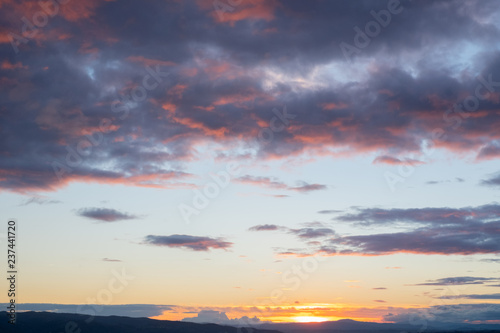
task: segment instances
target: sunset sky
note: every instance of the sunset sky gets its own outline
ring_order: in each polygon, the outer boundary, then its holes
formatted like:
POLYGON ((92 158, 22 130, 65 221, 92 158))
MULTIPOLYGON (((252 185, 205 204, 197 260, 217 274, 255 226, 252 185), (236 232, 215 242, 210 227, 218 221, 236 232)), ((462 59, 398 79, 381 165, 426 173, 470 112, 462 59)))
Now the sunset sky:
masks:
MULTIPOLYGON (((420 324, 419 320, 485 323, 499 322, 500 314, 500 6, 499 0, 466 1, 188 0, 49 0, 39 1, 0 0, 0 191, 1 241, 5 245, 8 218, 18 221, 19 309, 129 316, 237 324, 261 321, 303 322, 345 319, 420 324)), ((3 278, 0 302, 6 303, 7 282, 3 278)))

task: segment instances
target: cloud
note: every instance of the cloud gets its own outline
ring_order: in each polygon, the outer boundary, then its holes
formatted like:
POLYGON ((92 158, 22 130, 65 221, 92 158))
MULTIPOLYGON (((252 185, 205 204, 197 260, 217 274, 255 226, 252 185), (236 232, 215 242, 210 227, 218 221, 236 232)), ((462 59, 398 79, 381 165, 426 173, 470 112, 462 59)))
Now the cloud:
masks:
POLYGON ((387 290, 387 288, 383 287, 375 287, 377 288, 372 288, 372 290, 387 290))
POLYGON ((107 258, 103 258, 102 261, 109 262, 122 262, 122 260, 114 259, 107 258))
POLYGON ((136 219, 140 217, 126 213, 118 211, 114 209, 104 208, 83 208, 77 211, 77 215, 91 219, 100 221, 109 222, 113 222, 125 220, 136 219))
POLYGON ((325 185, 319 184, 309 184, 303 181, 298 181, 296 186, 289 186, 275 178, 271 177, 258 177, 249 175, 245 175, 235 180, 241 183, 281 190, 294 191, 302 193, 306 193, 314 191, 323 190, 329 188, 325 185))
POLYGON ((62 202, 58 200, 47 199, 49 198, 36 197, 32 197, 23 201, 20 205, 20 206, 24 206, 32 204, 44 205, 53 204, 57 204, 62 202))
POLYGON ((143 243, 147 244, 159 246, 164 246, 174 248, 182 248, 194 251, 208 251, 211 249, 222 249, 226 250, 232 247, 233 243, 225 241, 223 238, 215 238, 175 234, 175 235, 166 236, 150 235, 146 236, 143 243))
POLYGON ((310 191, 326 190, 328 187, 326 185, 320 184, 309 184, 304 182, 300 182, 300 185, 299 185, 295 187, 291 187, 287 188, 290 190, 297 191, 303 193, 312 192, 310 191))
POLYGON ((198 313, 196 317, 186 318, 185 318, 181 321, 186 321, 200 323, 213 323, 220 324, 227 323, 229 320, 225 312, 222 312, 210 310, 203 310, 198 313))
POLYGON ((320 214, 333 214, 340 213, 343 211, 339 210, 322 210, 317 212, 320 214))
POLYGON ((437 254, 448 255, 452 254, 469 255, 483 253, 500 253, 500 234, 490 234, 488 230, 500 227, 500 222, 497 223, 487 224, 481 229, 477 230, 470 228, 428 228, 407 232, 352 236, 347 236, 329 241, 333 246, 341 249, 338 253, 348 255, 385 255, 399 253, 430 254, 437 254))
MULTIPOLYGON (((171 310, 176 306, 170 305, 135 304, 115 305, 105 305, 99 304, 98 307, 99 308, 98 315, 103 316, 122 316, 138 318, 143 317, 151 317, 160 315, 165 311, 171 310)), ((22 310, 25 311, 48 311, 58 313, 72 313, 86 315, 96 315, 97 304, 64 304, 42 303, 23 303, 22 310)), ((2 306, 7 306, 8 304, 3 303, 2 306)))
POLYGON ((327 237, 335 235, 335 231, 333 229, 327 228, 316 228, 309 227, 305 228, 295 229, 290 229, 290 231, 289 232, 296 235, 300 238, 306 239, 311 238, 318 238, 327 237))
POLYGON ((272 231, 280 229, 280 227, 276 225, 272 224, 266 224, 262 225, 257 225, 250 228, 248 229, 251 231, 272 231))
POLYGON ((249 231, 283 231, 296 236, 300 239, 309 239, 329 237, 335 235, 335 231, 332 229, 319 222, 310 222, 308 223, 302 223, 306 227, 298 228, 290 228, 276 225, 272 224, 258 225, 249 228, 249 231))
POLYGON ((461 255, 500 253, 500 205, 495 203, 476 207, 452 208, 385 209, 353 207, 354 213, 350 213, 339 216, 333 219, 342 222, 348 222, 363 225, 392 225, 396 224, 406 229, 406 231, 357 235, 342 235, 334 233, 332 229, 329 236, 318 242, 307 243, 310 247, 298 250, 290 249, 280 250, 277 254, 287 256, 310 256, 319 254, 328 256, 339 255, 363 255, 374 256, 401 253, 450 255, 454 254, 461 255))
POLYGON ((431 181, 427 181, 426 184, 431 185, 435 185, 445 183, 457 182, 461 183, 464 182, 464 179, 457 177, 453 180, 449 180, 431 181))
MULTIPOLYGON (((215 143, 229 156, 238 156, 243 144, 248 158, 257 163, 273 160, 296 160, 306 154, 328 156, 374 155, 379 157, 373 162, 398 165, 417 163, 435 128, 441 128, 446 134, 433 141, 435 146, 457 156, 475 155, 479 159, 495 158, 498 154, 499 101, 496 82, 500 81, 500 54, 489 46, 499 41, 499 24, 493 14, 500 10, 500 4, 494 0, 475 2, 409 2, 401 5, 402 10, 372 43, 347 59, 340 44, 354 44, 354 26, 363 27, 374 18, 369 12, 387 8, 387 0, 378 0, 362 3, 343 1, 321 1, 311 7, 299 1, 263 0, 242 3, 226 11, 216 11, 211 1, 134 3, 129 1, 87 1, 60 7, 60 12, 34 36, 21 41, 17 38, 11 42, 12 33, 22 35, 19 17, 31 18, 42 9, 30 0, 2 2, 0 52, 6 56, 1 66, 3 111, 0 150, 5 158, 0 159, 0 189, 26 194, 56 190, 76 182, 110 184, 171 189, 194 187, 188 180, 190 165, 200 160, 199 148, 215 143), (455 112, 452 106, 463 101, 463 96, 475 97, 476 90, 482 94, 476 111, 455 112), (274 128, 271 141, 258 138, 262 130, 274 128), (465 44, 469 45, 471 51, 460 60, 455 56, 465 44), (475 75, 457 75, 472 68, 475 75), (284 117, 283 105, 294 118, 284 117), (436 51, 440 45, 448 45, 442 53, 436 51), (289 33, 301 30, 291 40, 289 33), (335 76, 323 74, 333 71, 335 76), (417 156, 410 160, 404 156, 417 156)), ((325 184, 301 184, 297 186, 261 179, 261 185, 303 193, 327 189, 325 184)))
POLYGON ((225 312, 221 312, 213 310, 201 310, 196 317, 188 317, 181 320, 186 322, 203 323, 210 323, 222 325, 243 326, 250 326, 256 324, 261 324, 260 320, 255 316, 252 318, 245 316, 238 318, 229 319, 225 312))
POLYGON ((482 180, 481 183, 481 185, 489 186, 494 187, 496 187, 500 186, 500 174, 498 174, 498 175, 490 177, 490 178, 482 180))
POLYGON ((494 141, 482 147, 478 155, 477 154, 477 159, 495 159, 499 157, 500 157, 500 141, 494 141))
POLYGON ((417 160, 409 158, 407 158, 401 159, 390 156, 383 155, 385 156, 379 156, 374 159, 373 164, 380 164, 399 165, 415 165, 424 164, 424 162, 417 160))
POLYGON ((413 225, 417 224, 424 225, 439 225, 443 226, 450 225, 461 225, 470 224, 476 222, 488 222, 500 218, 500 205, 496 203, 474 207, 454 208, 419 208, 397 209, 363 208, 354 208, 355 212, 336 217, 335 220, 346 222, 353 222, 367 225, 376 224, 384 224, 399 223, 413 225))
POLYGON ((416 284, 416 286, 435 286, 458 285, 482 284, 486 282, 498 281, 500 279, 496 278, 474 277, 464 276, 466 277, 453 277, 443 278, 435 280, 430 280, 424 283, 416 284))
POLYGON ((500 258, 491 259, 491 258, 489 259, 482 259, 479 261, 483 262, 496 263, 500 263, 500 258))
POLYGON ((392 322, 403 323, 425 323, 430 326, 438 322, 450 323, 454 322, 457 323, 486 322, 499 319, 500 313, 500 304, 458 304, 454 305, 438 305, 427 308, 402 310, 398 313, 391 313, 384 316, 384 320, 392 322))
POLYGON ((275 178, 267 177, 258 177, 249 175, 245 175, 236 179, 236 181, 241 182, 239 183, 249 184, 253 185, 266 187, 276 189, 287 189, 288 187, 287 185, 280 181, 275 178))
POLYGON ((449 295, 437 297, 435 298, 442 299, 463 299, 484 300, 496 300, 500 299, 500 293, 496 293, 494 294, 475 294, 461 295, 451 296, 449 295))

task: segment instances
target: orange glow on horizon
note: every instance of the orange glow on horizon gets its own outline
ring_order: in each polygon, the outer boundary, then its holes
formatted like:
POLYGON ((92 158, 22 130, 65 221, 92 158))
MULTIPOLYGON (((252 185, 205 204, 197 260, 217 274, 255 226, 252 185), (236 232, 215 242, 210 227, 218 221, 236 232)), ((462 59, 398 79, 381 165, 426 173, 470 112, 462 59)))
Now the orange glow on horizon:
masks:
POLYGON ((150 317, 152 319, 178 321, 190 317, 197 317, 198 311, 207 310, 219 311, 225 313, 229 319, 237 319, 245 316, 249 318, 255 317, 259 318, 261 322, 286 323, 318 323, 348 319, 359 321, 372 322, 384 322, 383 315, 388 312, 386 307, 374 306, 357 306, 353 307, 346 304, 334 303, 336 304, 310 303, 311 304, 280 306, 267 306, 263 307, 245 306, 210 306, 206 305, 202 306, 176 307, 172 309, 164 311, 161 315, 150 317))
POLYGON ((291 320, 292 318, 295 322, 304 323, 312 323, 325 322, 331 320, 331 319, 326 318, 322 317, 308 316, 298 316, 296 317, 292 317, 291 320))

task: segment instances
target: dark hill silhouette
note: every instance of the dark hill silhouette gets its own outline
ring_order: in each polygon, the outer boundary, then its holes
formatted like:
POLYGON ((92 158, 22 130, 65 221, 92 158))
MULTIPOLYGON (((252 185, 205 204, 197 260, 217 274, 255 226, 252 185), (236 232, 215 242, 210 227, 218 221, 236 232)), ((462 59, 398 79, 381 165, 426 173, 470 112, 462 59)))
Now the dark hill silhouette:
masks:
POLYGON ((276 330, 286 333, 380 333, 400 333, 404 332, 411 333, 417 333, 458 332, 462 333, 469 332, 483 333, 490 332, 500 333, 500 325, 496 324, 466 324, 456 323, 428 322, 428 324, 424 329, 419 325, 414 325, 398 323, 386 323, 364 322, 346 319, 341 320, 316 323, 283 323, 263 324, 257 327, 262 328, 276 330))
MULTIPOLYGON (((0 312, 0 333, 132 333, 311 333, 399 333, 403 332, 414 333, 419 332, 420 327, 407 324, 361 322, 347 319, 336 321, 317 323, 265 323, 249 329, 213 324, 203 324, 177 321, 155 320, 147 318, 134 318, 119 316, 94 316, 88 324, 89 315, 45 312, 22 312, 17 314, 17 322, 15 326, 8 323, 8 318, 6 312, 0 312)), ((500 333, 500 325, 490 324, 459 324, 433 322, 422 332, 427 333, 450 332, 469 333, 500 333)))
POLYGON ((135 318, 116 316, 94 316, 92 321, 87 324, 86 320, 90 319, 88 315, 44 312, 27 312, 17 313, 17 320, 16 325, 9 324, 6 312, 0 312, 0 332, 5 333, 11 332, 20 333, 133 333, 248 333, 281 333, 277 331, 261 329, 248 330, 244 329, 239 330, 234 327, 211 324, 201 324, 185 322, 160 320, 155 320, 147 318, 135 318))

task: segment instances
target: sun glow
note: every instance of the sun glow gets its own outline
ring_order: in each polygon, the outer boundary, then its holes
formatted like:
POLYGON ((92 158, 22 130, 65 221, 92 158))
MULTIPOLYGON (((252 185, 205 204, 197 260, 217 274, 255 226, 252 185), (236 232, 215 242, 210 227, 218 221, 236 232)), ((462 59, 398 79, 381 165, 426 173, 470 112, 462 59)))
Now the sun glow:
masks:
POLYGON ((315 322, 323 322, 328 321, 328 319, 323 317, 305 316, 299 316, 297 317, 293 317, 293 320, 296 322, 304 323, 315 322))

